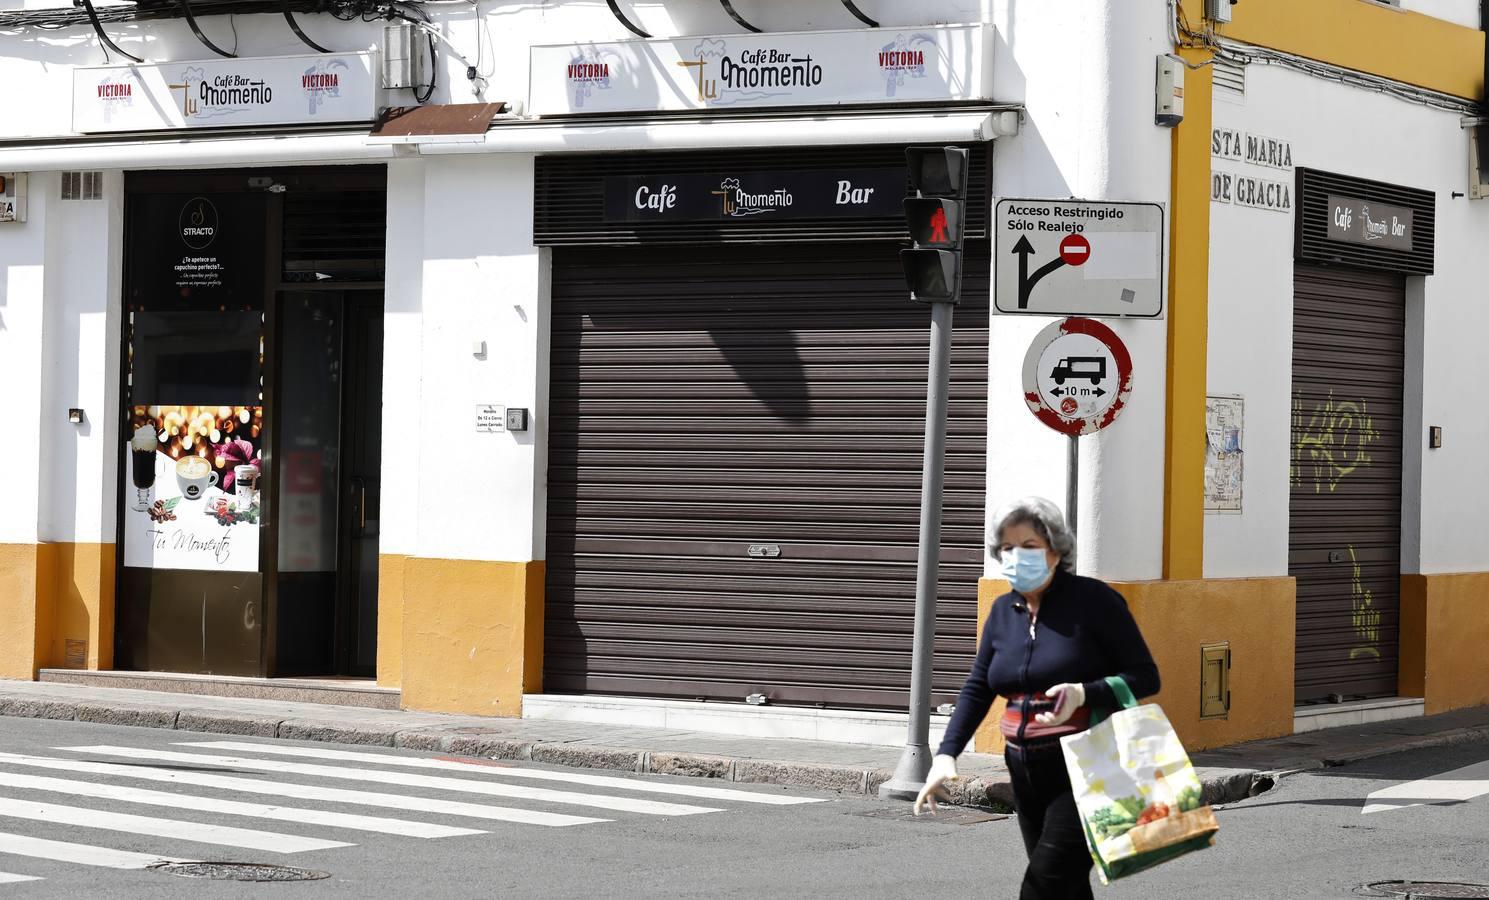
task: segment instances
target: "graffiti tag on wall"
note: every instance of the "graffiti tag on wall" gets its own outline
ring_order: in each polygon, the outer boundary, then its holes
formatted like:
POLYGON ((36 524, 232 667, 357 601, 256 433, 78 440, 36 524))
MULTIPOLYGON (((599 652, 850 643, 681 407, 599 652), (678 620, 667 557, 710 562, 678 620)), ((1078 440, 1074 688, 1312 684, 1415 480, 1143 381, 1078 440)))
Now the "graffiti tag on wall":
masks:
POLYGON ((1360 469, 1369 467, 1372 461, 1368 448, 1379 442, 1381 435, 1375 425, 1366 400, 1340 400, 1330 391, 1327 401, 1316 405, 1311 411, 1305 411, 1302 396, 1294 394, 1292 426, 1293 438, 1291 480, 1292 486, 1301 486, 1311 480, 1315 493, 1334 492, 1345 478, 1360 469))

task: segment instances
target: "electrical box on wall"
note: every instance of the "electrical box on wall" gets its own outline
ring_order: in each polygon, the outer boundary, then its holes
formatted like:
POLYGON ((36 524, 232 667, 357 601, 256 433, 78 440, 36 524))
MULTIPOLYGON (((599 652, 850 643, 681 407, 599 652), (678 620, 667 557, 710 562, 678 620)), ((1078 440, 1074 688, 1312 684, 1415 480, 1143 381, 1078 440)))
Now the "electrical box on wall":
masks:
POLYGON ((1184 78, 1185 66, 1182 60, 1164 53, 1157 58, 1155 109, 1155 123, 1168 128, 1176 126, 1182 121, 1184 114, 1184 78))
POLYGON ((1213 22, 1222 23, 1228 23, 1232 21, 1232 7, 1238 0, 1205 0, 1205 17, 1213 22))
POLYGON ((1229 677, 1231 665, 1231 649, 1228 641, 1201 646, 1201 719, 1227 719, 1231 704, 1230 699, 1229 677))
POLYGON ((0 173, 0 223, 20 223, 26 221, 27 209, 27 173, 0 173))
POLYGON ((402 89, 418 87, 425 83, 421 69, 421 57, 417 51, 416 41, 417 33, 415 27, 410 22, 384 24, 382 54, 382 88, 387 89, 402 89))
POLYGON ((1468 194, 1471 199, 1483 199, 1489 196, 1489 123, 1482 122, 1468 127, 1470 155, 1469 163, 1470 169, 1468 184, 1468 194))

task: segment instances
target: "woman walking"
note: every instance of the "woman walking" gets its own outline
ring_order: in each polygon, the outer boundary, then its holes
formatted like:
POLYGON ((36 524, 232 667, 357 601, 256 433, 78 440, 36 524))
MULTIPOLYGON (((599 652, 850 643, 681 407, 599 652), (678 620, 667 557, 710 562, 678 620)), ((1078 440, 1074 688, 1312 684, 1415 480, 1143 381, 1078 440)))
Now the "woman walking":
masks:
POLYGON ((1119 675, 1138 699, 1159 691, 1159 673, 1123 597, 1104 582, 1074 574, 1075 540, 1057 507, 1043 498, 1026 498, 999 511, 992 550, 1013 590, 995 601, 982 630, 978 652, 926 781, 914 805, 917 815, 925 805, 934 813, 937 799, 947 800, 944 783, 956 778, 956 759, 988 712, 996 695, 1008 698, 1000 725, 1018 820, 1029 860, 1019 896, 1023 900, 1091 897, 1090 874, 1092 864, 1058 738, 1089 728, 1094 710, 1108 715, 1120 706, 1105 678, 1119 675))

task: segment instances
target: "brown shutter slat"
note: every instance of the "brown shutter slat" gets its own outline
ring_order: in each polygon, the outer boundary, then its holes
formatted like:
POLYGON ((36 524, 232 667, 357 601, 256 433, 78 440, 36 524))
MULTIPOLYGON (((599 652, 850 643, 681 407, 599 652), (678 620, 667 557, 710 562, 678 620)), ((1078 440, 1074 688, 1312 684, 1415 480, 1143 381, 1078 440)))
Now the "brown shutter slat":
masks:
MULTIPOLYGON (((893 243, 660 247, 557 247, 554 252, 545 655, 545 691, 734 700, 759 691, 776 703, 903 709, 909 682, 929 310, 909 302, 893 243), (750 544, 779 544, 779 559, 749 558, 750 544)), ((934 702, 953 700, 974 653, 976 591, 983 560, 989 271, 988 245, 980 240, 969 246, 965 300, 956 310, 934 702)))
POLYGON ((1404 282, 1401 274, 1299 265, 1295 269, 1291 499, 1289 571, 1297 580, 1296 702, 1302 704, 1339 695, 1346 699, 1395 695, 1397 688, 1399 618, 1405 309, 1404 282))

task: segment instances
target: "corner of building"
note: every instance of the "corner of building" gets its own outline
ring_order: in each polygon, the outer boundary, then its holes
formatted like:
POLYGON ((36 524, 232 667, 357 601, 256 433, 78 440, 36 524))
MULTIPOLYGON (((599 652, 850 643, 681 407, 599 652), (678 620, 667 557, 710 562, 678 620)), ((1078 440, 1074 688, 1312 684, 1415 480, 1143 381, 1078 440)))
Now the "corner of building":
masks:
POLYGON ((1431 575, 1409 574, 1402 576, 1399 680, 1401 696, 1422 696, 1427 715, 1489 704, 1489 660, 1483 651, 1489 640, 1489 572, 1431 575))

